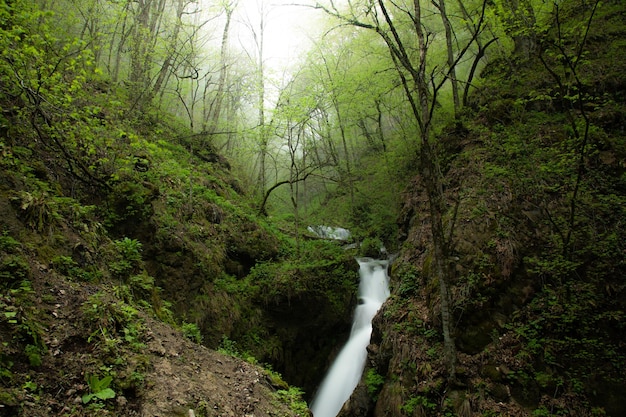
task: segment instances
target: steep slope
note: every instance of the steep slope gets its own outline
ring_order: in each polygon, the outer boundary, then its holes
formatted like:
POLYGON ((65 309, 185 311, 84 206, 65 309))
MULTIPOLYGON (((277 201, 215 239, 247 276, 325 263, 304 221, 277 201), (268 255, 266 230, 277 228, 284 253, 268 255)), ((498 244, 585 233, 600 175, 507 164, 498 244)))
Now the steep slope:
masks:
POLYGON ((459 374, 449 382, 442 358, 438 286, 431 273, 432 260, 427 202, 419 176, 410 184, 399 221, 404 236, 401 253, 393 268, 393 294, 377 317, 369 357, 371 366, 342 416, 521 415, 620 416, 626 413, 624 368, 626 364, 625 315, 625 277, 626 137, 623 130, 626 111, 625 59, 623 45, 626 10, 622 1, 593 4, 565 2, 555 11, 550 26, 536 36, 536 52, 527 57, 515 55, 491 62, 483 73, 483 86, 474 94, 474 109, 461 126, 452 127, 439 136, 447 151, 446 188, 449 210, 446 219, 453 256, 449 261, 456 274, 452 292, 459 374))
MULTIPOLYGON (((221 163, 196 160, 194 172, 176 160, 195 160, 182 146, 150 139, 157 131, 108 113, 97 122, 101 128, 79 121, 69 127, 63 123, 65 112, 39 120, 39 104, 24 103, 18 95, 5 103, 0 165, 0 339, 0 416, 187 415, 190 409, 198 416, 223 415, 294 415, 305 410, 300 391, 287 385, 276 372, 210 350, 200 344, 204 336, 213 347, 236 321, 227 313, 240 306, 224 291, 212 294, 218 310, 203 310, 193 304, 203 285, 213 289, 216 274, 226 278, 229 268, 247 270, 253 263, 273 256, 277 249, 277 236, 247 213, 242 199, 227 182, 233 179, 221 163), (77 134, 93 139, 77 147, 66 136, 77 134), (215 319, 208 326, 192 315, 193 309, 215 319), (118 139, 107 144, 106 131, 122 131, 118 139), (183 193, 190 186, 194 192, 183 193)), ((101 90, 82 102, 86 106, 116 97, 101 90)), ((98 84, 85 82, 85 88, 100 88, 98 84)))
POLYGON ((0 11, 0 309, 0 415, 186 415, 188 407, 199 415, 291 415, 303 412, 302 391, 288 386, 277 374, 312 391, 323 370, 325 358, 349 325, 349 312, 358 275, 352 257, 337 246, 321 241, 297 242, 257 215, 226 160, 213 149, 210 136, 193 134, 174 117, 148 105, 139 113, 129 98, 127 85, 107 79, 95 65, 94 52, 68 31, 54 31, 55 15, 38 9, 38 2, 3 2, 0 11), (198 345, 200 344, 245 358, 248 363, 225 357, 198 345), (261 362, 275 368, 274 372, 248 364, 261 362), (196 341, 192 345, 181 334, 196 341))
MULTIPOLYGON (((233 415, 291 416, 297 412, 289 403, 298 399, 296 394, 285 391, 286 385, 274 386, 276 378, 272 373, 239 359, 212 351, 184 336, 185 331, 164 323, 136 305, 130 293, 118 298, 124 287, 78 283, 33 260, 22 264, 20 270, 28 279, 4 294, 0 302, 3 312, 0 330, 4 343, 2 349, 2 387, 0 391, 0 416, 87 416, 104 415, 127 416, 188 416, 191 409, 196 416, 233 415)), ((29 253, 13 244, 11 251, 16 257, 29 253)), ((8 241, 5 234, 4 249, 8 241)))

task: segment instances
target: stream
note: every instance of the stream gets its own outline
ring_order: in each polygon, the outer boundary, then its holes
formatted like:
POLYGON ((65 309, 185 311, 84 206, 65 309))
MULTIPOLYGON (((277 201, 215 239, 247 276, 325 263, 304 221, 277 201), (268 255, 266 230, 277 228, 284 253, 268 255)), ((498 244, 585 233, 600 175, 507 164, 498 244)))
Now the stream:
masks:
POLYGON ((349 398, 359 381, 365 366, 367 354, 367 347, 370 341, 372 329, 372 320, 377 312, 389 295, 387 268, 389 262, 385 260, 376 260, 369 258, 358 258, 360 279, 358 292, 359 302, 355 310, 350 336, 347 342, 335 359, 312 401, 310 409, 315 417, 336 417, 343 405, 349 398))

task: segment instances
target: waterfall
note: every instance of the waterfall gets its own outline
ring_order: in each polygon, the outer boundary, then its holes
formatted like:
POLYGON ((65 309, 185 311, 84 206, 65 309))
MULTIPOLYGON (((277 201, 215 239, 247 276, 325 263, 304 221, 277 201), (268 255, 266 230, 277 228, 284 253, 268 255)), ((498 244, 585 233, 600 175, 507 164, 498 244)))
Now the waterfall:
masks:
POLYGON ((368 343, 369 345, 372 329, 372 320, 375 315, 389 295, 387 270, 388 260, 374 260, 370 258, 359 258, 357 260, 360 266, 359 303, 355 310, 352 327, 349 339, 336 358, 312 401, 310 409, 315 417, 336 417, 343 405, 349 398, 360 380, 366 361, 368 343))

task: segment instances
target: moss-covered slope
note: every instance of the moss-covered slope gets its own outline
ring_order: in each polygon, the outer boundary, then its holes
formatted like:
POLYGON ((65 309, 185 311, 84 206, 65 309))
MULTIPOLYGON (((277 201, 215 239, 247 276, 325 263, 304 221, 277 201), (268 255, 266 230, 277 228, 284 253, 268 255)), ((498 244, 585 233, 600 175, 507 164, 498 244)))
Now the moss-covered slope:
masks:
POLYGON ((452 289, 458 368, 456 378, 449 382, 442 359, 438 286, 431 272, 430 230, 426 196, 418 176, 410 186, 399 221, 405 240, 393 270, 393 293, 376 322, 370 357, 372 365, 351 405, 351 415, 399 416, 412 415, 524 415, 619 416, 626 413, 624 367, 626 363, 624 328, 626 321, 625 245, 626 239, 626 138, 623 125, 626 112, 626 60, 621 45, 626 35, 624 3, 615 1, 606 3, 564 2, 555 10, 548 26, 536 34, 535 52, 527 57, 514 55, 491 61, 483 73, 483 86, 473 96, 474 107, 462 124, 443 133, 440 137, 448 152, 446 192, 449 206, 447 220, 452 256, 449 263, 456 272, 452 289))

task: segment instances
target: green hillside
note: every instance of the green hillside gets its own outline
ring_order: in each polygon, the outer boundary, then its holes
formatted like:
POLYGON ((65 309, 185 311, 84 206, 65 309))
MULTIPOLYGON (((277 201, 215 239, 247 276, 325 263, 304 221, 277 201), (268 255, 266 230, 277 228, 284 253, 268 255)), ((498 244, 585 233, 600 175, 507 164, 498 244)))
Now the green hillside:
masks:
MULTIPOLYGON (((243 46, 238 4, 165 0, 113 1, 106 0, 52 1, 0 0, 0 416, 189 415, 303 416, 331 360, 349 334, 359 277, 354 256, 394 256, 390 271, 392 295, 376 316, 365 374, 340 416, 620 416, 625 414, 626 138, 626 6, 620 1, 383 2, 341 5, 321 2, 305 9, 322 34, 280 77, 264 63, 263 50, 243 46), (306 228, 312 225, 342 226, 352 231, 350 242, 322 239, 306 228)), ((251 20, 244 24, 260 40, 264 27, 251 20)))

